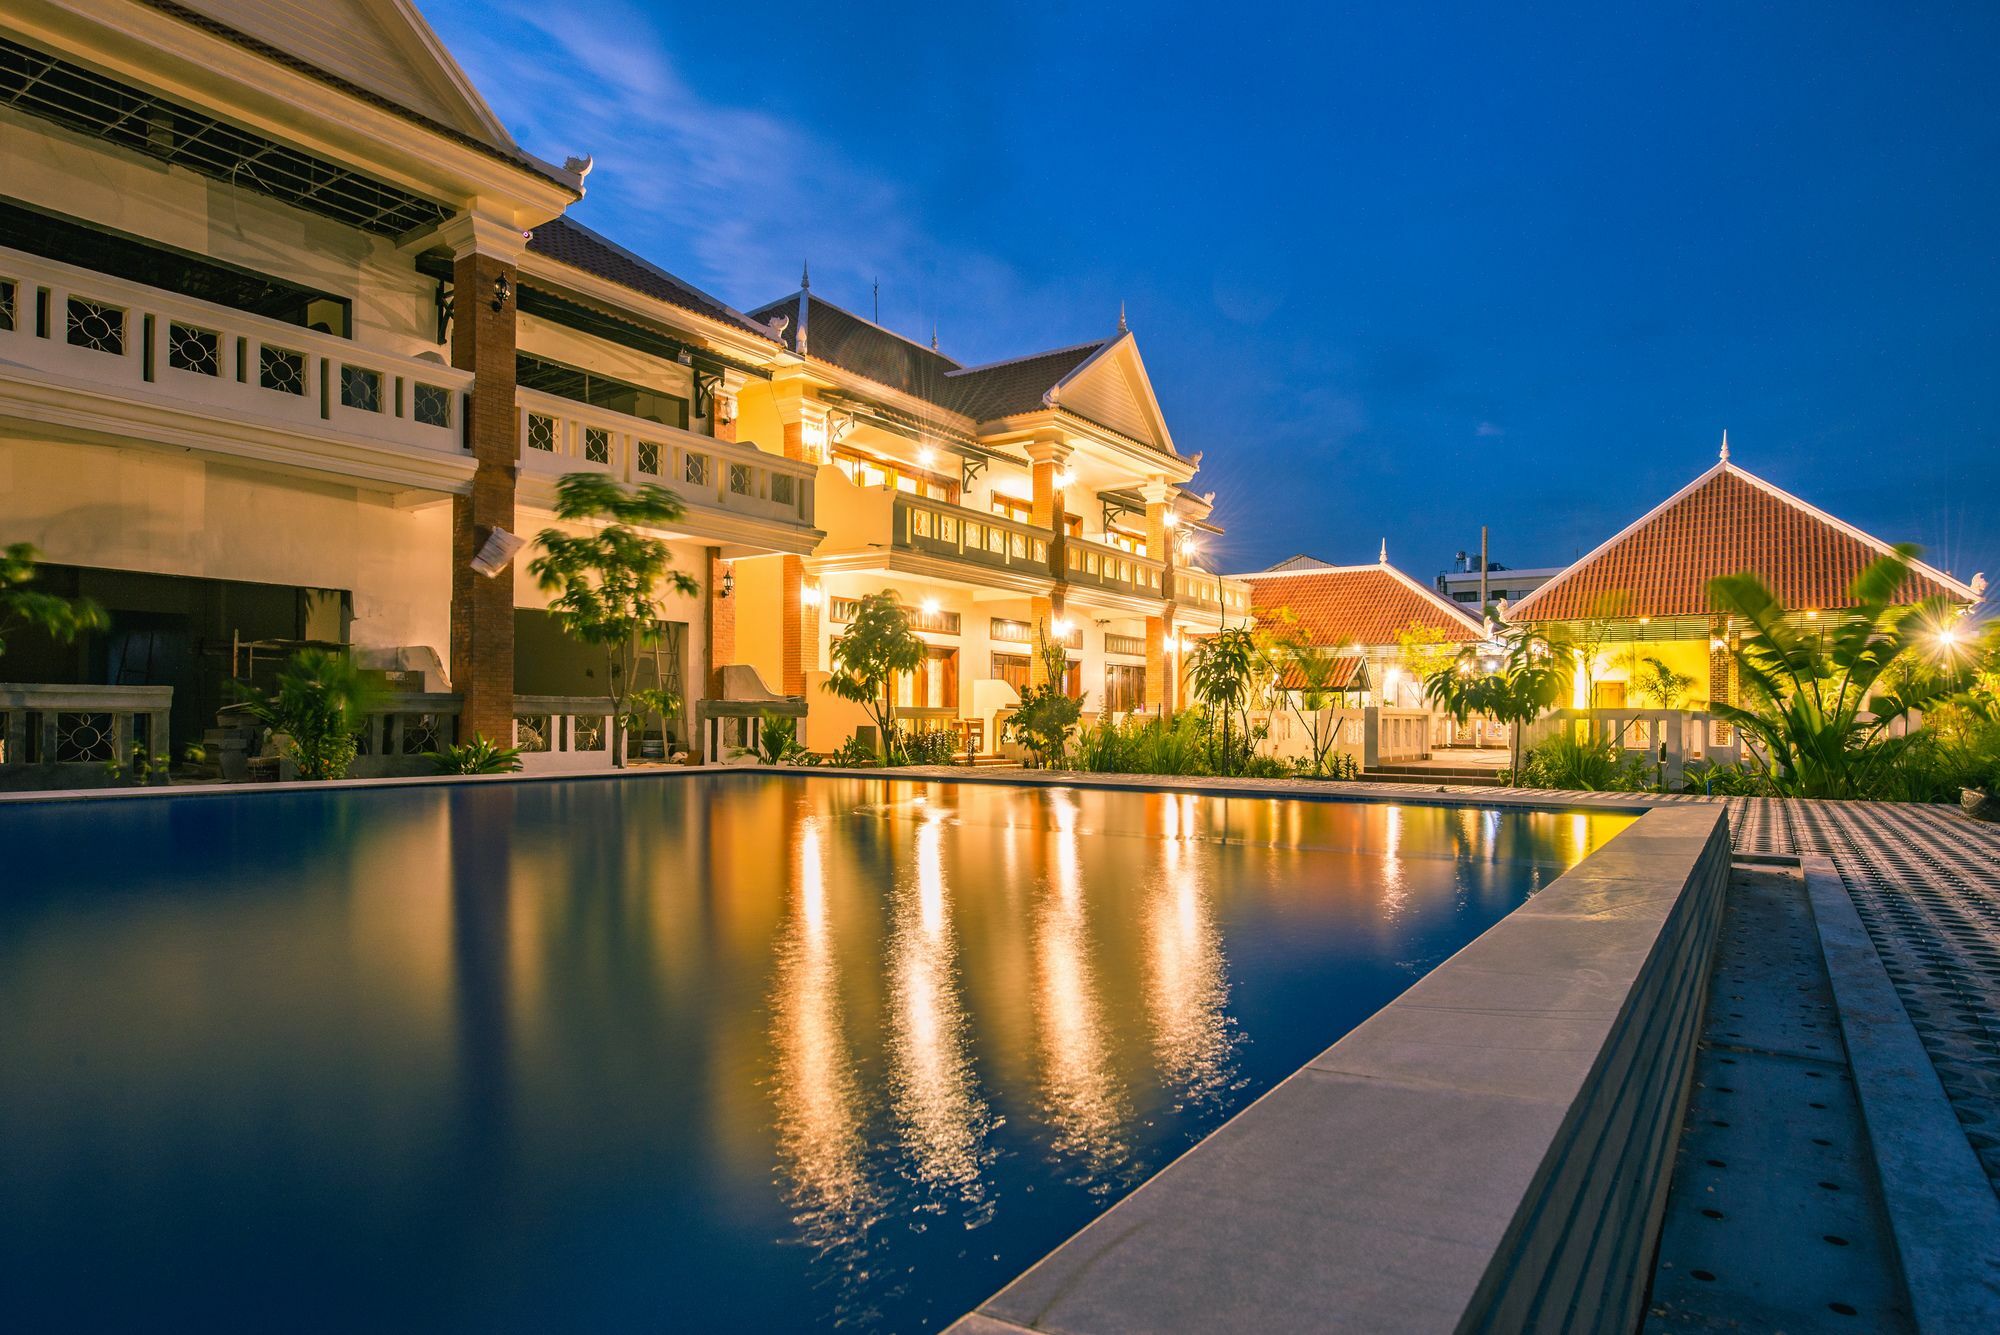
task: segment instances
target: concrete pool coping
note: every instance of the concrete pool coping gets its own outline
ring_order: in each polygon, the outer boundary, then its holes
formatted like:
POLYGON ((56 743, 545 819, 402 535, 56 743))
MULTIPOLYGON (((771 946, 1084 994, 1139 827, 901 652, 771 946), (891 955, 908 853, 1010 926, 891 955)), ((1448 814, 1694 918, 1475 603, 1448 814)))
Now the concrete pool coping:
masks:
POLYGON ((952 1328, 959 1335, 1338 1328, 1389 1332, 1527 1328, 1632 1329, 1637 1323, 1668 1183, 1667 1161, 1683 1115, 1730 862, 1726 814, 1719 805, 1658 806, 1071 1238, 952 1328))

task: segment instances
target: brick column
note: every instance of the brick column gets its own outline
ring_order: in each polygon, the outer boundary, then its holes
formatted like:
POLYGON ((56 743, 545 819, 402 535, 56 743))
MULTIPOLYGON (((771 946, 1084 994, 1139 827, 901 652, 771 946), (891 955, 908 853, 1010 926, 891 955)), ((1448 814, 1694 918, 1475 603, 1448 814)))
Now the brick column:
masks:
POLYGON ((495 528, 517 533, 515 504, 517 467, 515 384, 517 259, 524 245, 520 233, 479 218, 462 217, 445 226, 444 235, 455 251, 451 347, 453 365, 476 376, 466 409, 465 438, 476 465, 469 492, 453 497, 451 668, 453 686, 461 698, 460 739, 483 736, 505 745, 511 738, 513 713, 515 564, 490 577, 473 571, 471 561, 495 528), (502 280, 509 294, 494 309, 502 280))
POLYGON ((1038 687, 1049 682, 1042 656, 1040 638, 1045 635, 1052 642, 1056 637, 1053 623, 1062 616, 1061 602, 1057 598, 1036 596, 1031 599, 1031 623, 1034 628, 1035 639, 1031 643, 1029 651, 1030 662, 1029 683, 1031 687, 1038 687))
MULTIPOLYGON (((1728 628, 1726 618, 1712 615, 1709 625, 1710 646, 1709 655, 1709 698, 1711 702, 1734 703, 1735 661, 1727 646, 1728 628)), ((1717 723, 1712 725, 1718 744, 1727 744, 1731 739, 1731 730, 1728 724, 1717 723)))
POLYGON ((705 618, 704 647, 710 697, 719 697, 722 690, 722 668, 735 662, 735 596, 723 596, 724 581, 731 564, 723 558, 718 547, 704 548, 706 569, 705 588, 705 618))
POLYGON ((1146 618, 1145 688, 1147 705, 1163 715, 1171 715, 1178 707, 1177 657, 1166 652, 1175 635, 1173 595, 1176 529, 1172 486, 1158 477, 1140 489, 1147 503, 1147 555, 1165 563, 1161 589, 1162 609, 1159 615, 1146 618))
POLYGON ((1178 709, 1177 673, 1178 657, 1167 650, 1176 633, 1171 611, 1163 615, 1146 618, 1145 694, 1148 706, 1163 715, 1169 715, 1178 709))

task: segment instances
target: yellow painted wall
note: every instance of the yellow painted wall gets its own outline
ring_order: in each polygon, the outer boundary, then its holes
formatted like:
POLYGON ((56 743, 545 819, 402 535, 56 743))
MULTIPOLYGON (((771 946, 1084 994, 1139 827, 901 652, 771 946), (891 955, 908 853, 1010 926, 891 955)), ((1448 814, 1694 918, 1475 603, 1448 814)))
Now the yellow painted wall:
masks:
POLYGON ((778 416, 768 383, 753 380, 739 392, 737 403, 736 437, 738 441, 751 443, 766 451, 783 455, 783 424, 778 416))
POLYGON ((756 668, 767 687, 778 692, 783 689, 781 641, 783 557, 774 556, 737 559, 733 564, 735 579, 735 662, 756 668))
POLYGON ((1661 707, 1655 698, 1636 696, 1629 683, 1635 666, 1631 656, 1636 651, 1641 662, 1648 657, 1655 657, 1674 670, 1695 678, 1686 696, 1678 703, 1678 708, 1697 709, 1705 707, 1709 694, 1709 650, 1706 640, 1616 641, 1608 643, 1599 651, 1598 661, 1606 666, 1594 675, 1598 683, 1615 682, 1627 684, 1626 708, 1661 707))

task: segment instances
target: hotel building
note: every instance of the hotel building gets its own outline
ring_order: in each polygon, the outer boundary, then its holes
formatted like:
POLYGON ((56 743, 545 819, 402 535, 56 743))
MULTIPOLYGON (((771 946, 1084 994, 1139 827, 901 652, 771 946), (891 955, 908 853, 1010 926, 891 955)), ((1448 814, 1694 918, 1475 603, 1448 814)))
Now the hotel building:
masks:
MULTIPOLYGON (((993 714, 1038 667, 1027 647, 1039 622, 1071 646, 1070 684, 1096 711, 1171 706, 1180 643, 1248 611, 1247 589, 1199 566, 1211 499, 1189 490, 1199 461, 1174 447, 1131 333, 995 365, 971 368, 801 291, 745 314, 563 215, 581 198, 590 162, 543 163, 514 142, 410 3, 348 0, 317 12, 240 0, 20 0, 0 26, 0 541, 35 544, 48 588, 93 597, 110 611, 110 629, 64 649, 17 636, 0 665, 9 682, 172 689, 171 744, 199 739, 240 683, 304 644, 344 645, 408 691, 372 745, 407 757, 448 735, 514 738, 594 764, 603 753, 601 657, 563 637, 526 567, 533 545, 490 575, 474 567, 497 533, 529 537, 551 524, 554 482, 576 470, 669 487, 686 503, 686 518, 662 535, 701 593, 668 598, 657 675, 688 702, 663 745, 695 747, 700 703, 753 666, 773 693, 805 698, 808 744, 829 750, 851 731, 855 712, 817 687, 852 599, 890 587, 913 609, 932 659, 903 689, 913 714, 991 748, 993 714)), ((94 752, 93 728, 64 726, 70 752, 94 752)))

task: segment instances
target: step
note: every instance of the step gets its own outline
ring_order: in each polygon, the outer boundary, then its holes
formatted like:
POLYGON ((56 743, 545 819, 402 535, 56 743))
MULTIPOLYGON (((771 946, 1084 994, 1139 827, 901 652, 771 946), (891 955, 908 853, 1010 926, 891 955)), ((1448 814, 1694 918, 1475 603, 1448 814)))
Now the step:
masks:
POLYGON ((1366 770, 1359 775, 1360 781, 1413 786, 1443 787, 1454 786, 1500 786, 1500 773, 1493 771, 1459 771, 1441 770, 1419 771, 1390 771, 1366 770))

